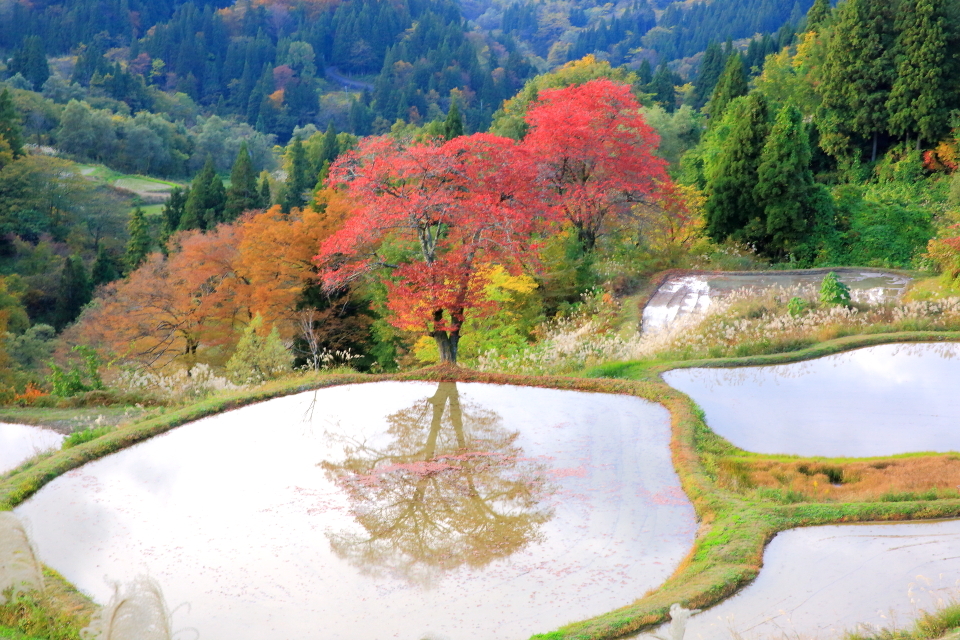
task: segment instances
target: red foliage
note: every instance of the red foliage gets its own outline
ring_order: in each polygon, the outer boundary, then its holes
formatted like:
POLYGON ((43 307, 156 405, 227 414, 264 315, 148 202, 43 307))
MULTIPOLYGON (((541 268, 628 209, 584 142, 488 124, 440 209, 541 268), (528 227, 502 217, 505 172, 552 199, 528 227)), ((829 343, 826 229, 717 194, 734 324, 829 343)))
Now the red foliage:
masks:
POLYGON ((580 85, 541 91, 538 103, 529 110, 525 119, 531 128, 523 143, 535 161, 540 182, 561 215, 574 225, 586 249, 591 250, 609 217, 629 214, 632 204, 658 198, 663 186, 670 183, 665 171, 666 162, 654 154, 660 138, 645 121, 640 111, 640 105, 627 86, 603 78, 580 85))
POLYGON ((452 350, 444 359, 455 359, 456 342, 468 308, 481 315, 492 307, 484 292, 484 265, 499 264, 515 272, 530 249, 529 236, 542 221, 534 187, 535 178, 521 148, 511 140, 487 134, 477 134, 443 143, 405 144, 387 137, 367 139, 356 150, 340 158, 331 169, 331 181, 341 184, 357 207, 342 229, 322 244, 316 261, 323 267, 326 287, 334 289, 371 270, 387 268, 392 276, 387 284, 394 325, 407 330, 423 330, 437 338, 443 352, 445 339, 452 350), (392 264, 383 256, 385 243, 405 257, 392 264))

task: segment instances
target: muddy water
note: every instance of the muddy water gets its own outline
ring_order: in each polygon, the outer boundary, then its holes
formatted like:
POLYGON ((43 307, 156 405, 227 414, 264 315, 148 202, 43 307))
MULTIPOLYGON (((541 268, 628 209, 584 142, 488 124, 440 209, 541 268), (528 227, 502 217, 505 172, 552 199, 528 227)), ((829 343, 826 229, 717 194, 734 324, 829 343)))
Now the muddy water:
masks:
POLYGON ((59 448, 65 436, 54 431, 26 425, 0 423, 0 474, 11 469, 40 452, 55 448, 59 448))
MULTIPOLYGON (((664 282, 644 308, 642 326, 644 332, 659 330, 668 326, 677 319, 708 307, 711 301, 721 298, 735 290, 745 288, 764 289, 774 287, 787 288, 806 285, 819 287, 825 274, 800 273, 786 274, 774 272, 762 272, 754 274, 727 274, 675 276, 664 282)), ((870 271, 838 273, 840 280, 849 286, 853 300, 875 303, 895 300, 902 295, 911 279, 897 274, 870 271)))
POLYGON ((861 623, 877 627, 908 626, 921 610, 931 610, 948 603, 960 594, 960 553, 960 521, 910 524, 848 525, 803 528, 778 534, 766 549, 763 568, 757 579, 739 594, 715 607, 692 617, 687 627, 686 640, 724 640, 737 637, 747 640, 778 638, 840 638, 845 630, 855 630, 861 623))
POLYGON ((795 454, 807 456, 875 456, 922 451, 960 451, 960 343, 885 345, 866 348, 809 361, 784 365, 727 369, 680 369, 663 374, 667 383, 691 396, 704 411, 710 428, 737 446, 753 452, 795 454))
POLYGON ((196 627, 202 640, 380 638, 499 640, 519 639, 627 604, 664 581, 691 547, 695 528, 693 509, 682 492, 669 456, 669 415, 662 407, 630 397, 490 385, 387 382, 343 387, 278 399, 200 421, 86 466, 54 481, 16 511, 30 523, 41 559, 103 603, 111 596, 109 580, 127 581, 144 572, 158 581, 169 605, 191 604, 174 615, 174 628, 196 627))

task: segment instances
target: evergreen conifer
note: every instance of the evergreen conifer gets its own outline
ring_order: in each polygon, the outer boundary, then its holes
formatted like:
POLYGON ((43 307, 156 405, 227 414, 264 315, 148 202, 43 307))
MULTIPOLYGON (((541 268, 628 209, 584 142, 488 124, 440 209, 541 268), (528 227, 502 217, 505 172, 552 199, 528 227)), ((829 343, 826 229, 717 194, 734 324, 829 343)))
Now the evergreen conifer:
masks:
POLYGON ((738 52, 734 52, 727 57, 724 67, 711 98, 709 108, 711 122, 719 122, 725 110, 732 100, 738 97, 747 95, 748 86, 742 58, 738 52))
POLYGON ((315 185, 315 181, 311 180, 309 164, 305 149, 300 138, 295 137, 290 150, 290 165, 288 177, 286 183, 286 195, 283 202, 283 211, 288 212, 294 208, 302 208, 305 204, 304 193, 315 185))
POLYGON ((54 326, 58 332, 76 319, 79 315, 82 309, 92 299, 92 286, 85 266, 80 256, 75 254, 64 259, 64 263, 55 303, 54 314, 54 326))
POLYGON ((259 196, 258 200, 260 208, 269 208, 273 203, 268 173, 264 172, 261 176, 259 191, 259 196))
POLYGON ((451 105, 443 126, 443 137, 448 141, 460 136, 464 135, 464 126, 457 102, 456 100, 452 100, 451 105))
POLYGON ((897 10, 895 26, 896 33, 895 48, 896 71, 886 106, 889 111, 889 130, 895 135, 915 138, 918 150, 922 141, 936 142, 949 130, 948 85, 950 71, 957 71, 955 63, 948 59, 945 7, 942 0, 900 0, 897 10))
POLYGON ((103 244, 98 245, 96 258, 91 269, 91 273, 90 278, 92 286, 97 286, 118 280, 122 275, 122 266, 117 256, 105 248, 103 244))
POLYGON ((745 230, 754 220, 765 220, 764 211, 757 201, 755 194, 758 167, 769 130, 767 102, 761 93, 755 92, 747 96, 735 100, 729 105, 730 113, 724 118, 731 126, 728 137, 720 149, 715 168, 708 177, 707 184, 706 220, 709 235, 717 241, 723 241, 730 237, 745 241, 745 230))
POLYGON ((815 184, 810 166, 811 152, 809 146, 809 136, 803 123, 800 111, 794 106, 788 104, 780 110, 760 157, 755 194, 758 204, 764 211, 764 217, 751 234, 763 253, 781 259, 797 253, 797 249, 814 228, 820 205, 823 201, 820 186, 815 184))
POLYGON ((13 103, 9 89, 4 88, 0 95, 0 136, 5 139, 14 157, 20 156, 23 152, 22 148, 23 142, 20 124, 20 118, 13 103))
POLYGON ((818 31, 829 17, 831 13, 831 5, 829 0, 815 0, 807 14, 806 19, 806 31, 818 31))
POLYGON ((226 193, 226 200, 224 214, 225 221, 233 221, 245 211, 257 208, 259 204, 259 197, 257 179, 248 150, 246 141, 241 146, 231 172, 231 184, 226 193))
POLYGON ((226 195, 222 180, 216 173, 212 158, 208 158, 206 163, 191 185, 182 216, 178 226, 178 230, 199 229, 210 229, 223 221, 224 209, 226 202, 226 195))
POLYGON ((131 215, 128 225, 129 240, 126 251, 126 264, 129 273, 135 270, 147 259, 153 243, 145 213, 141 207, 137 206, 131 215))

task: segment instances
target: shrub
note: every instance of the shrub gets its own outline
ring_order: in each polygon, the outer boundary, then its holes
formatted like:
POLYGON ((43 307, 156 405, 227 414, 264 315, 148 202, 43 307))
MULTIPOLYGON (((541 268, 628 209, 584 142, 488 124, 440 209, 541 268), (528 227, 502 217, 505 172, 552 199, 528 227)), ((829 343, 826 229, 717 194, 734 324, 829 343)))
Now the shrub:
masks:
POLYGON ((62 444, 62 449, 68 449, 93 440, 113 431, 115 428, 108 426, 101 426, 103 427, 88 428, 72 433, 66 437, 62 444))
POLYGON ((227 373, 231 380, 238 384, 258 384, 281 376, 292 370, 293 356, 281 342, 278 330, 274 326, 266 336, 261 315, 257 314, 244 331, 233 355, 227 363, 227 373))
POLYGON ((830 305, 838 305, 846 307, 850 305, 851 299, 850 288, 840 280, 835 272, 830 272, 823 279, 819 293, 819 299, 821 304, 830 305))

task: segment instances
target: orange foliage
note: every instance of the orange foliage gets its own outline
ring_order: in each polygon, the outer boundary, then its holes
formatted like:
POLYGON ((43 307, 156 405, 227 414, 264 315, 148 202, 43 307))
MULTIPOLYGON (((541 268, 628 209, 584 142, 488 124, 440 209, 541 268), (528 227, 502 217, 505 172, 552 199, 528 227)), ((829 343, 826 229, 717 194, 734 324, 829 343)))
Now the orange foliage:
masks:
POLYGON ((951 137, 940 142, 935 149, 926 151, 923 155, 924 163, 925 168, 930 171, 955 171, 960 163, 960 152, 955 138, 951 137))
POLYGON ((929 242, 926 256, 936 264, 940 272, 944 274, 950 279, 956 279, 960 278, 960 237, 953 237, 951 238, 931 239, 929 242))
POLYGON ((229 357, 242 329, 259 312, 267 323, 275 325, 285 339, 295 335, 297 324, 295 308, 303 288, 315 277, 312 259, 317 244, 336 228, 336 223, 315 209, 294 210, 286 217, 277 206, 267 211, 251 212, 233 224, 220 225, 214 230, 181 232, 171 240, 175 250, 166 260, 157 253, 126 279, 107 286, 70 332, 69 340, 93 345, 103 351, 150 366, 162 366, 176 361, 191 366, 197 362, 221 364, 229 357))
POLYGON ((808 500, 849 502, 872 501, 897 497, 906 498, 903 494, 924 494, 931 491, 942 497, 956 498, 960 479, 960 457, 951 454, 945 455, 836 463, 806 460, 786 461, 765 460, 761 461, 727 461, 720 465, 720 483, 726 487, 740 490, 761 487, 792 491, 803 496, 808 500))
POLYGON ((14 402, 22 406, 28 406, 33 405, 36 400, 42 397, 49 395, 31 382, 27 384, 25 391, 23 393, 14 395, 14 402))

